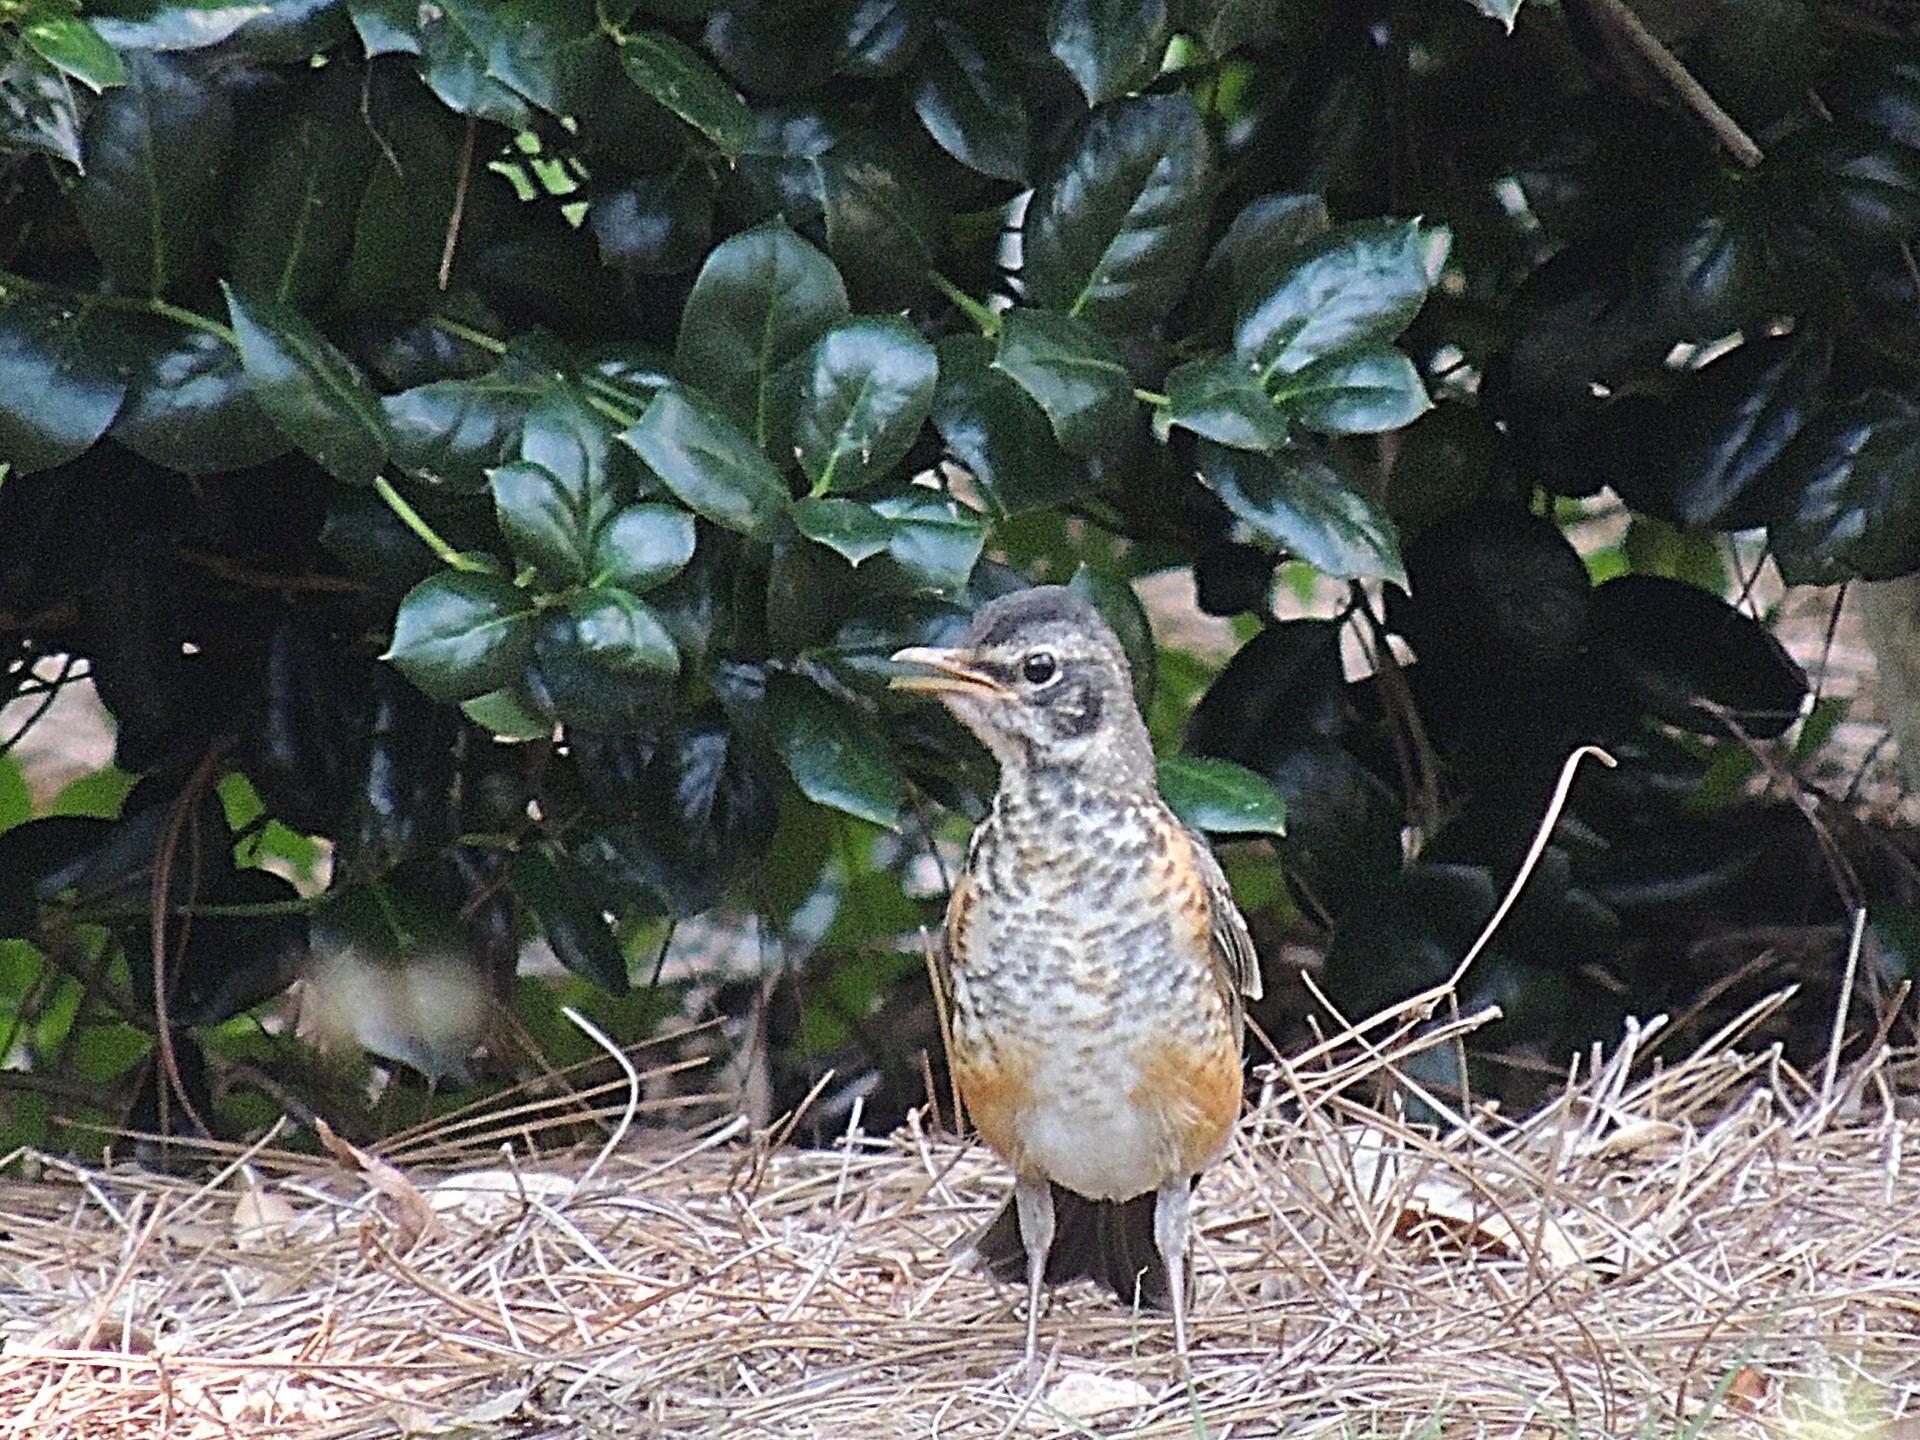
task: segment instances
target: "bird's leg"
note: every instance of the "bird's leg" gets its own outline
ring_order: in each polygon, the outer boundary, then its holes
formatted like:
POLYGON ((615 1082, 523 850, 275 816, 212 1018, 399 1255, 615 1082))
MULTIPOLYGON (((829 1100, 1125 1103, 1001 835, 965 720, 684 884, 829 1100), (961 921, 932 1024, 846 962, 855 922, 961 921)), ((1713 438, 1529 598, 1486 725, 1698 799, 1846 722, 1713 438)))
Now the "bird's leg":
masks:
POLYGON ((1038 1322, 1047 1261, 1055 1230, 1055 1219, 1050 1186, 1046 1178, 1021 1176, 1016 1179, 1015 1198, 1021 1239, 1027 1255, 1029 1299, 1025 1352, 1027 1365, 1030 1369, 1037 1360, 1038 1322))
POLYGON ((1190 1372, 1186 1318, 1186 1259, 1189 1241, 1191 1178, 1181 1173, 1163 1182, 1157 1192, 1154 1217, 1155 1242, 1168 1274, 1170 1302, 1174 1321, 1176 1349, 1182 1374, 1190 1372))

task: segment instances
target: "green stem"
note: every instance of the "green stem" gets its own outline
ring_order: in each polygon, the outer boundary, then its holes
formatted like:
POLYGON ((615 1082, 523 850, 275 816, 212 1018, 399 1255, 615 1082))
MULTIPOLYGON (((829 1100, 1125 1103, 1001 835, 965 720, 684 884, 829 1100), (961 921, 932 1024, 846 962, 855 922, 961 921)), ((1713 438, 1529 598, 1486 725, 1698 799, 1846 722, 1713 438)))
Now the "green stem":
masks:
POLYGON ((507 343, 487 333, 468 326, 447 316, 435 315, 432 322, 435 326, 454 338, 465 342, 496 356, 503 356, 508 348, 507 343))
POLYGON ((486 567, 451 547, 412 506, 402 497, 384 475, 376 475, 373 483, 376 492, 400 520, 446 565, 455 570, 471 573, 483 573, 486 567))
MULTIPOLYGON (((228 345, 237 348, 237 337, 231 328, 195 312, 157 298, 140 302, 124 302, 129 309, 141 309, 219 338, 228 345)), ((112 304, 118 303, 111 297, 106 297, 105 303, 112 304)))
POLYGON ((967 315, 981 332, 989 338, 997 338, 1001 330, 1001 320, 997 313, 962 290, 953 282, 937 271, 928 271, 928 279, 939 291, 967 315))
POLYGON ((1146 404, 1159 408, 1169 407, 1171 403, 1169 397, 1161 393, 1135 387, 1133 393, 1136 399, 1146 404))

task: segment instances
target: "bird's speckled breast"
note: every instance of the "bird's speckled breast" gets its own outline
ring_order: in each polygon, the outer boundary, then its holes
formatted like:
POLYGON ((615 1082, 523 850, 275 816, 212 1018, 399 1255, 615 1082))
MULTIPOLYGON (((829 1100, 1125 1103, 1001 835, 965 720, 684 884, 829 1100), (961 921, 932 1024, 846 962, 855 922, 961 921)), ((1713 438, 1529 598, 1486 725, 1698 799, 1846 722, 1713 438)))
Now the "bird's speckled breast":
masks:
POLYGON ((1002 790, 970 851, 966 954, 952 961, 955 1069, 982 1135, 1022 1173, 1043 1175, 1093 1199, 1122 1199, 1153 1189, 1176 1174, 1197 1173, 1223 1149, 1239 1107, 1239 1024, 1194 926, 1191 843, 1156 795, 1112 795, 1089 790, 1068 773, 1041 770, 1015 791, 1002 790))

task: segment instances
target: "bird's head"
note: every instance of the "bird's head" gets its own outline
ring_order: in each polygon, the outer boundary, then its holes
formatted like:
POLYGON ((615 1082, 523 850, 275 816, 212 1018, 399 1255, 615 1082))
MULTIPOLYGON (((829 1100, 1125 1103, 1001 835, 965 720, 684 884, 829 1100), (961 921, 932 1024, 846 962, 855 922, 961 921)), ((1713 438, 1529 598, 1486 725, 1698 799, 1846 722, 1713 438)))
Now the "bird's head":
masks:
POLYGON ((1070 768, 1109 784, 1152 783, 1153 762, 1149 738, 1134 702, 1129 665, 1118 639, 1096 609, 1064 587, 1044 586, 1008 595, 982 606, 953 647, 910 647, 893 654, 892 660, 919 668, 891 680, 894 688, 935 695, 992 750, 1007 779, 1049 768, 1070 768))

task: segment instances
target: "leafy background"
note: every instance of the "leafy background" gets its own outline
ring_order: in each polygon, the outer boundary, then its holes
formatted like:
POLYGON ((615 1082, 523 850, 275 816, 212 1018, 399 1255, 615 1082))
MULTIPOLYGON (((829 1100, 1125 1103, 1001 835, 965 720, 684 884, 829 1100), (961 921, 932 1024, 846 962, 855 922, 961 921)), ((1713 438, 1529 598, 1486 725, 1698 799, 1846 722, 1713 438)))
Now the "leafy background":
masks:
POLYGON ((386 1086, 288 1043, 273 998, 319 954, 352 950, 383 974, 419 955, 461 955, 471 988, 500 1002, 478 1078, 497 1086, 591 1052, 558 1009, 576 1003, 622 1040, 713 1017, 721 1054, 755 1053, 757 1104, 784 1110, 833 1072, 809 1122, 831 1132, 858 1102, 882 1126, 946 1089, 916 928, 938 917, 940 864, 993 787, 985 757, 941 712, 885 693, 890 651, 951 636, 979 600, 1031 579, 1074 583, 1106 610, 1129 646, 1174 803, 1216 834, 1268 955, 1267 1029, 1284 1040, 1322 1002, 1361 1013, 1446 975, 1510 879, 1567 752, 1601 742, 1622 764, 1583 778, 1542 866, 1463 997, 1506 1008, 1471 1079, 1519 1094, 1632 1011, 1710 1015, 1769 978, 1692 942, 1739 927, 1799 935, 1823 1034, 1848 907, 1872 903, 1875 986, 1911 976, 1911 867, 1895 834, 1838 823, 1828 799, 1791 776, 1840 718, 1756 616, 1755 584, 1887 580, 1920 568, 1920 59, 1910 6, 1745 0, 1631 10, 1617 0, 1063 0, 1031 8, 900 0, 710 5, 677 0, 272 0, 252 5, 4 0, 0 5, 0 615, 12 744, 66 685, 88 679, 115 719, 114 765, 36 809, 10 760, 0 777, 0 1014, 7 1065, 0 1138, 96 1147, 104 1123, 239 1131, 286 1110, 378 1134, 443 1104, 466 1051, 398 1048, 386 1086), (1227 664, 1154 642, 1132 581, 1189 570, 1201 610, 1233 621, 1227 664), (1388 659, 1375 679, 1348 682, 1342 634, 1388 659), (1623 503, 1625 519, 1579 552, 1567 529, 1623 503), (537 937, 556 973, 521 973, 537 937))

